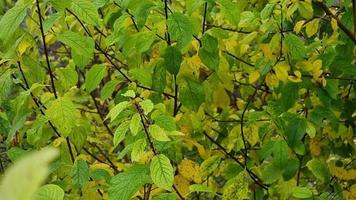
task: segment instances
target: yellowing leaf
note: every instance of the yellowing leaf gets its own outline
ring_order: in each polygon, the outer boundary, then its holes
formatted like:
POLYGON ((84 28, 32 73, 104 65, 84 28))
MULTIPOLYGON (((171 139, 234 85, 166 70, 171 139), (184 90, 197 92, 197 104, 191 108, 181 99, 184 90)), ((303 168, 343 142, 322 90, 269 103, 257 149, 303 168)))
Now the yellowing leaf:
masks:
POLYGON ((60 138, 56 138, 52 143, 54 147, 59 147, 64 141, 65 143, 65 138, 63 137, 58 137, 60 138))
POLYGON ((333 30, 336 31, 338 28, 337 20, 333 18, 331 20, 331 25, 333 30))
POLYGON ((179 192, 184 197, 188 195, 189 193, 189 188, 190 184, 188 180, 182 176, 180 175, 178 175, 174 177, 174 184, 179 192))
POLYGON ((288 80, 288 72, 290 68, 288 67, 290 66, 284 63, 278 63, 274 68, 276 76, 280 81, 284 81, 284 82, 288 80))
POLYGON ((249 83, 251 84, 255 82, 259 79, 260 75, 259 71, 253 71, 249 76, 249 83))
POLYGON ((306 33, 308 37, 312 37, 315 33, 316 34, 319 28, 319 19, 313 19, 311 22, 307 23, 306 28, 306 33))
POLYGON ((292 82, 297 82, 295 83, 299 82, 302 82, 301 76, 302 76, 300 71, 294 71, 294 75, 288 76, 288 79, 292 82))
POLYGON ((157 125, 154 124, 149 127, 149 132, 152 137, 153 138, 158 141, 170 141, 170 140, 166 133, 164 129, 163 129, 157 125))
POLYGON ((309 142, 309 147, 311 155, 315 156, 319 156, 321 152, 321 151, 320 141, 319 140, 315 138, 311 138, 309 142))
POLYGON ((201 170, 199 165, 193 161, 192 160, 184 159, 178 166, 178 170, 181 175, 187 179, 196 183, 201 183, 202 180, 201 175, 201 170))
POLYGON ((277 87, 279 85, 279 81, 277 77, 274 73, 268 73, 266 76, 266 84, 270 87, 277 87))
POLYGON ((302 21, 299 21, 295 24, 294 29, 295 32, 298 33, 300 32, 305 22, 305 20, 300 20, 302 21))

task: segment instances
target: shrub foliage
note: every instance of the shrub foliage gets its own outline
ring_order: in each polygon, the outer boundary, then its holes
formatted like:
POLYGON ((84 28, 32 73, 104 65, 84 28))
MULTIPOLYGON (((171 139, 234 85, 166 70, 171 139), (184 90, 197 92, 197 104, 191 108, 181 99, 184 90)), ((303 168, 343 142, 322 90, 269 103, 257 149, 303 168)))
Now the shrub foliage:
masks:
POLYGON ((354 0, 335 1, 330 0, 138 0, 20 0, 16 1, 0 1, 0 117, 1 169, 4 173, 1 184, 0 195, 8 200, 108 199, 112 200, 147 199, 160 200, 189 199, 356 199, 355 142, 355 82, 356 4, 354 0))

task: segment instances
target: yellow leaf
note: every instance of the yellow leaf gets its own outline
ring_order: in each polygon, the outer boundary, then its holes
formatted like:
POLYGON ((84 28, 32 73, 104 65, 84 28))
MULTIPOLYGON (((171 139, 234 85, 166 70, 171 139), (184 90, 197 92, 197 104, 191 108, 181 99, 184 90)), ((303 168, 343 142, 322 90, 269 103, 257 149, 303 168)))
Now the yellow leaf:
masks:
POLYGON ((302 82, 301 76, 301 72, 299 71, 294 71, 294 75, 290 76, 288 76, 288 80, 290 80, 292 82, 297 82, 295 83, 299 82, 302 82))
POLYGON ((190 181, 194 181, 196 183, 201 183, 202 181, 201 175, 201 171, 200 167, 197 163, 193 161, 188 159, 184 159, 178 166, 178 170, 181 175, 185 178, 190 181))
POLYGON ((227 93, 225 89, 222 84, 219 84, 219 85, 214 92, 213 98, 214 104, 215 105, 222 108, 227 107, 230 105, 230 98, 227 93))
POLYGON ((311 138, 309 143, 309 147, 311 155, 314 156, 319 156, 321 152, 321 150, 320 141, 318 140, 319 139, 311 138))
POLYGON ((249 34, 240 41, 241 44, 249 44, 257 37, 258 33, 257 32, 253 32, 249 34))
POLYGON ((336 31, 338 28, 337 20, 333 18, 331 20, 331 25, 333 30, 336 31))
POLYGON ((295 24, 294 29, 295 32, 298 33, 300 32, 305 22, 305 20, 301 20, 303 21, 299 21, 295 24))
POLYGON ((56 138, 52 143, 54 147, 59 147, 64 141, 65 143, 65 138, 63 137, 58 137, 60 138, 56 138))
POLYGON ((288 77, 289 65, 288 65, 285 63, 278 63, 274 68, 275 73, 278 79, 278 80, 283 81, 284 81, 284 82, 288 80, 288 77))
POLYGON ((180 175, 176 175, 178 176, 175 176, 174 180, 174 184, 179 192, 183 197, 186 197, 189 193, 189 188, 190 184, 188 180, 182 176, 180 175))
POLYGON ((274 73, 268 73, 266 76, 266 82, 267 86, 272 87, 278 87, 279 83, 279 81, 277 77, 274 73))
POLYGON ((312 37, 315 33, 316 34, 319 28, 319 19, 313 19, 311 22, 307 23, 306 28, 306 33, 308 37, 312 37))
POLYGON ((249 79, 249 83, 251 83, 251 84, 255 82, 259 79, 260 75, 259 71, 254 71, 250 74, 249 79))
POLYGON ((265 57, 269 59, 269 60, 273 60, 274 57, 272 53, 272 49, 270 44, 260 44, 259 46, 261 49, 265 57))
POLYGON ((18 50, 21 56, 27 49, 27 48, 31 46, 27 41, 28 40, 24 39, 19 43, 18 48, 18 50))

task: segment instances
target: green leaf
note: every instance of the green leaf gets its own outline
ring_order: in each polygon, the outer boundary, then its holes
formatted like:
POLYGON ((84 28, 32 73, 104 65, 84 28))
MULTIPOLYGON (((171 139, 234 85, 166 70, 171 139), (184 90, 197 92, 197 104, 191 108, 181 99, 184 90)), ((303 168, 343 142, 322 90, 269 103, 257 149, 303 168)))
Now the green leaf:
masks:
POLYGON ((306 120, 298 117, 294 115, 293 115, 291 117, 286 118, 287 122, 287 125, 284 131, 286 136, 287 136, 287 141, 290 147, 294 149, 298 154, 302 155, 306 152, 305 151, 304 143, 301 141, 305 134, 307 125, 306 120))
POLYGON ((57 39, 65 44, 70 47, 71 47, 72 51, 72 57, 75 57, 74 61, 78 61, 75 63, 78 64, 83 68, 93 57, 95 45, 93 38, 83 36, 78 33, 68 31, 65 32, 57 36, 57 39))
POLYGON ((279 140, 274 143, 273 151, 272 153, 274 158, 273 162, 275 166, 281 170, 283 170, 285 167, 287 163, 288 159, 288 148, 289 150, 287 143, 283 140, 279 140))
POLYGON ((280 109, 280 112, 284 112, 288 111, 288 109, 292 108, 296 102, 299 96, 298 93, 299 88, 297 84, 289 82, 286 85, 282 86, 281 91, 281 97, 277 100, 277 104, 280 109))
POLYGON ((98 25, 98 21, 99 17, 97 10, 94 4, 89 0, 74 0, 72 3, 72 11, 82 20, 90 25, 98 25))
POLYGON ((37 190, 44 181, 49 173, 48 165, 58 154, 57 150, 52 148, 48 148, 37 152, 33 152, 20 159, 7 169, 2 179, 0 186, 0 193, 2 199, 11 200, 22 200, 31 199, 37 190), (29 177, 31 178, 24 178, 29 177))
POLYGON ((140 107, 141 106, 143 110, 145 115, 149 114, 153 109, 154 107, 154 105, 151 100, 147 99, 144 100, 139 103, 140 107))
POLYGON ((151 177, 155 185, 159 187, 170 191, 173 184, 174 177, 174 173, 173 168, 170 162, 169 158, 162 154, 161 154, 154 157, 153 158, 151 162, 150 167, 151 177))
POLYGON ((174 119, 173 117, 168 115, 161 114, 153 117, 155 124, 168 131, 173 131, 177 130, 176 124, 174 119))
POLYGON ((158 195, 153 197, 152 200, 177 200, 176 196, 174 195, 176 194, 170 193, 160 193, 162 194, 158 194, 158 195))
POLYGON ((302 1, 298 2, 298 10, 301 16, 307 19, 309 19, 313 17, 313 7, 311 2, 307 2, 302 1))
POLYGON ((199 56, 204 64, 210 69, 215 71, 218 69, 220 60, 219 55, 218 40, 212 36, 208 34, 204 34, 203 38, 202 39, 202 47, 199 51, 199 56))
POLYGON ((144 165, 135 165, 130 168, 123 172, 122 172, 115 176, 110 180, 109 195, 109 200, 130 200, 133 195, 145 184, 151 182, 150 173, 149 168, 144 165))
POLYGON ((266 5, 262 11, 261 10, 260 16, 262 20, 267 19, 273 12, 275 5, 276 4, 271 4, 270 3, 266 4, 266 5))
POLYGON ((146 140, 142 138, 143 139, 139 139, 134 142, 132 149, 131 156, 131 160, 134 162, 136 162, 140 160, 144 154, 145 153, 145 149, 147 144, 146 145, 146 140))
POLYGON ((112 95, 115 90, 116 87, 119 82, 118 80, 114 79, 109 81, 103 86, 103 88, 101 90, 100 97, 102 100, 106 100, 107 99, 112 95))
POLYGON ((61 68, 57 68, 55 72, 58 78, 55 82, 55 83, 57 90, 58 90, 64 93, 77 84, 78 80, 78 75, 76 71, 74 66, 67 66, 69 67, 61 68))
POLYGON ((130 128, 131 134, 135 136, 139 131, 141 127, 141 118, 139 113, 135 113, 132 117, 130 123, 130 128))
POLYGON ((116 130, 114 134, 113 143, 115 148, 123 139, 124 139, 128 129, 129 129, 130 123, 129 121, 124 121, 126 122, 121 123, 116 130))
POLYGON ((249 180, 245 172, 243 171, 239 173, 235 178, 231 179, 225 184, 222 197, 222 200, 228 200, 232 199, 239 200, 249 199, 249 190, 248 188, 249 184, 249 180))
POLYGON ((61 1, 57 0, 50 0, 50 1, 52 5, 57 11, 61 12, 65 10, 66 8, 70 8, 71 4, 72 4, 72 0, 61 1))
POLYGON ((118 115, 125 109, 128 107, 129 103, 128 101, 125 101, 121 102, 115 106, 115 107, 110 110, 106 118, 107 120, 107 118, 111 118, 111 122, 115 120, 118 115))
POLYGON ((297 36, 293 34, 288 34, 285 38, 285 42, 287 46, 289 52, 293 59, 299 60, 303 59, 306 55, 306 49, 303 41, 297 36))
POLYGON ((211 193, 214 191, 211 188, 205 185, 199 184, 193 184, 189 186, 189 191, 192 192, 204 192, 211 193))
POLYGON ((30 3, 27 3, 23 4, 20 0, 16 5, 6 12, 4 16, 1 17, 0 24, 1 29, 0 34, 0 41, 3 41, 5 44, 10 37, 11 38, 24 19, 27 13, 27 9, 30 3))
POLYGON ((71 170, 70 174, 72 178, 72 182, 75 187, 81 188, 88 182, 89 178, 89 167, 85 160, 76 160, 71 170))
POLYGON ((329 170, 326 163, 324 161, 317 159, 313 159, 309 161, 308 161, 306 165, 308 168, 313 174, 316 177, 321 181, 324 183, 329 181, 330 179, 330 175, 329 170))
POLYGON ((219 165, 221 160, 220 156, 215 155, 215 156, 210 157, 205 160, 202 162, 200 167, 202 171, 204 176, 208 176, 209 175, 215 171, 219 165))
POLYGON ((221 5, 221 8, 222 12, 221 12, 230 24, 237 26, 238 26, 240 19, 240 13, 241 11, 238 5, 235 3, 229 0, 217 0, 216 2, 221 5))
POLYGON ((45 33, 48 32, 49 29, 53 27, 52 26, 59 20, 59 18, 63 16, 63 13, 55 13, 47 17, 47 19, 43 21, 43 28, 45 33))
POLYGON ((121 95, 123 96, 133 98, 136 96, 135 92, 133 90, 129 90, 127 91, 123 94, 121 95))
POLYGON ((166 48, 164 55, 164 65, 165 65, 168 72, 172 74, 177 75, 179 71, 182 60, 182 55, 179 49, 174 46, 170 46, 166 48))
POLYGON ((43 186, 38 189, 35 195, 35 200, 63 200, 64 198, 64 192, 62 188, 57 185, 52 184, 48 184, 43 186))
POLYGON ((190 78, 185 78, 183 82, 179 84, 180 88, 180 94, 179 99, 183 105, 184 106, 194 111, 197 111, 202 103, 205 101, 205 93, 203 88, 201 84, 197 81, 190 78))
POLYGON ((80 113, 77 110, 71 99, 68 97, 59 97, 59 98, 53 101, 45 112, 46 116, 59 130, 63 137, 64 136, 68 136, 72 130, 74 126, 76 126, 77 119, 81 118, 80 117, 80 113))
POLYGON ((160 127, 159 126, 154 124, 149 127, 149 132, 152 137, 153 138, 158 141, 170 141, 170 140, 165 131, 166 130, 164 130, 160 127))
POLYGON ((289 159, 283 170, 283 173, 282 174, 285 181, 289 180, 295 177, 296 174, 298 170, 299 165, 299 161, 295 159, 289 159))
POLYGON ((138 6, 133 15, 135 16, 135 20, 138 28, 140 31, 144 26, 146 22, 147 18, 149 15, 152 9, 154 8, 155 4, 150 1, 141 1, 138 6))
POLYGON ((166 69, 162 62, 160 62, 155 66, 152 78, 152 89, 157 92, 159 93, 163 93, 164 90, 166 85, 166 69))
POLYGON ((192 29, 193 25, 191 21, 188 17, 183 14, 175 12, 173 14, 169 16, 168 23, 168 29, 172 40, 176 40, 177 42, 177 48, 181 49, 182 48, 183 48, 190 42, 193 37, 193 31, 192 29))
POLYGON ((94 65, 86 74, 86 77, 84 85, 88 93, 92 92, 99 84, 106 74, 106 68, 105 66, 101 64, 96 64, 98 65, 94 65))
POLYGON ((305 199, 310 198, 314 195, 312 193, 308 188, 304 187, 297 187, 295 188, 294 189, 292 195, 297 198, 301 199, 305 199))

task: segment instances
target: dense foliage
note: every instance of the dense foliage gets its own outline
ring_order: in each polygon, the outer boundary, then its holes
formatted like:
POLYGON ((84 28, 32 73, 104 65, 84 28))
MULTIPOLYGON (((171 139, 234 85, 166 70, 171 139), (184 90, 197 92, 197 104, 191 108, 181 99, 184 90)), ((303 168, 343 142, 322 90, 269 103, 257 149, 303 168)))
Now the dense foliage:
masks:
POLYGON ((1 180, 0 199, 15 200, 109 199, 114 200, 143 199, 163 200, 186 199, 356 199, 355 142, 356 94, 355 85, 356 0, 162 0, 1 0, 0 5, 0 103, 1 180))

